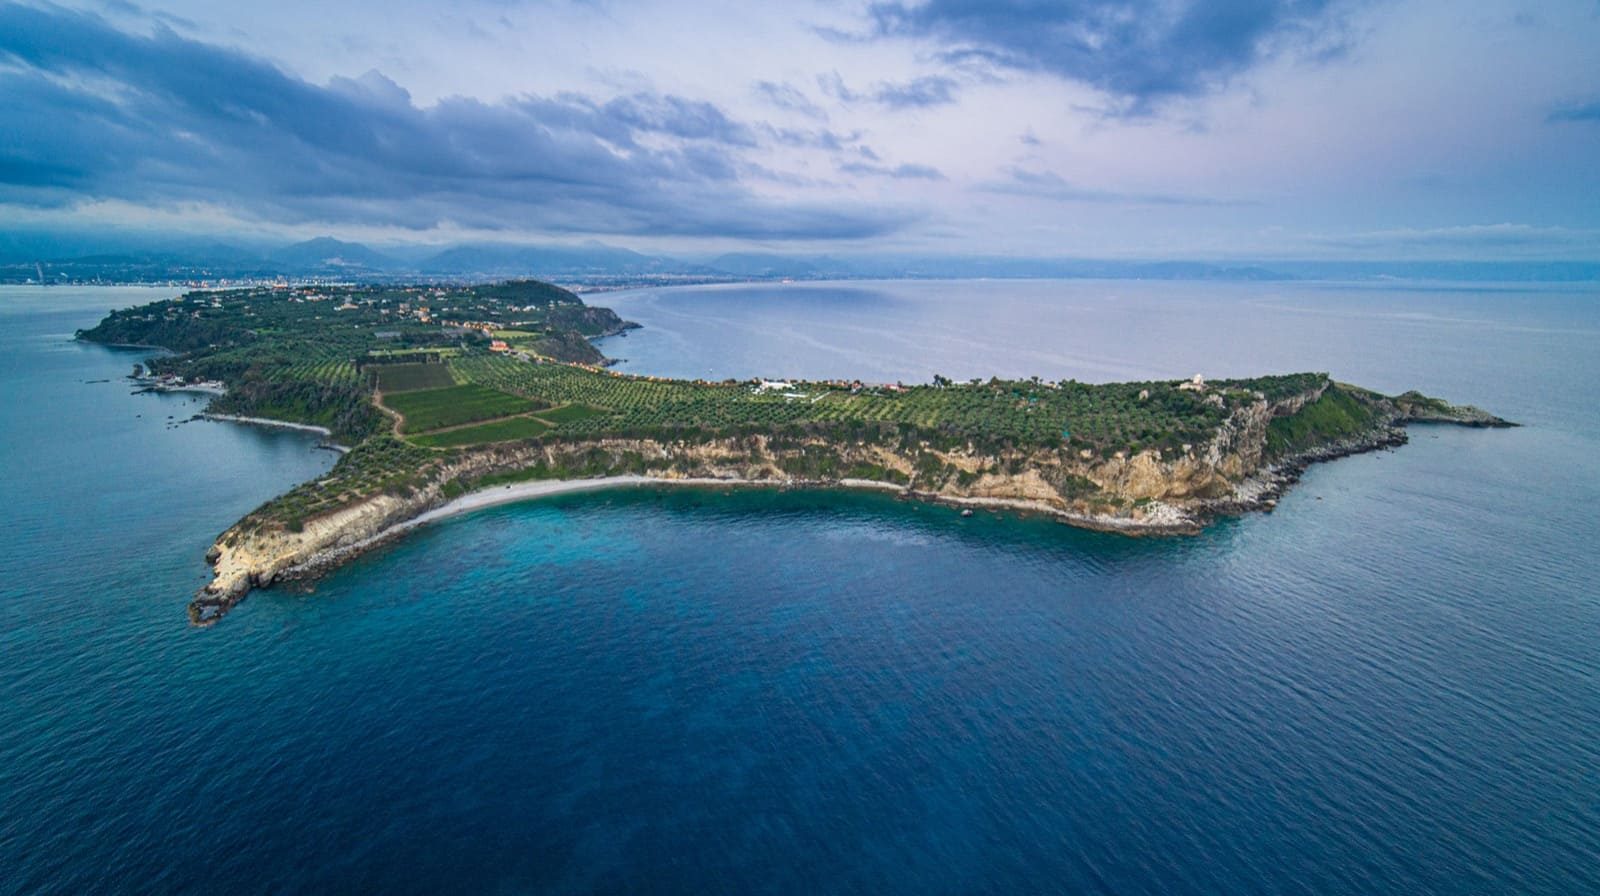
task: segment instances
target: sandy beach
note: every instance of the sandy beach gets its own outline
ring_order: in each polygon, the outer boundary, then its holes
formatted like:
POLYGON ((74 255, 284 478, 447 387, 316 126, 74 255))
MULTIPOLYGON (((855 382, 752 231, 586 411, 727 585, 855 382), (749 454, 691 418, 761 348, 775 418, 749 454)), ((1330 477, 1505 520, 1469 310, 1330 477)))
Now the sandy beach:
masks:
MULTIPOLYGON (((385 535, 392 534, 433 521, 483 508, 555 495, 615 488, 646 486, 745 487, 781 487, 787 485, 806 486, 814 483, 798 480, 792 481, 692 478, 669 479, 635 475, 573 480, 543 480, 497 486, 469 493, 392 528, 385 535)), ((838 486, 903 492, 905 487, 883 482, 847 479, 837 482, 838 486)))
MULTIPOLYGON (((630 487, 678 486, 707 488, 740 487, 770 488, 799 487, 861 489, 906 494, 910 491, 905 486, 881 481, 848 478, 828 481, 796 480, 692 478, 661 478, 638 475, 625 475, 573 480, 542 480, 496 486, 462 495, 441 506, 394 525, 361 543, 336 550, 342 555, 358 552, 378 542, 389 540, 416 527, 447 518, 485 508, 558 495, 630 487)), ((953 506, 1040 513, 1080 525, 1114 531, 1191 531, 1196 525, 1174 508, 1159 508, 1168 512, 1146 521, 1125 521, 1070 513, 1039 502, 999 498, 962 498, 918 493, 919 498, 953 506)))
MULTIPOLYGON (((658 478, 639 475, 626 475, 574 480, 541 480, 495 486, 465 494, 429 511, 389 526, 367 538, 319 551, 311 557, 282 571, 281 578, 297 578, 316 575, 374 547, 400 537, 418 527, 447 518, 485 508, 557 495, 610 489, 649 486, 682 486, 708 488, 731 487, 756 487, 769 488, 818 485, 807 481, 748 480, 705 478, 658 478)), ((846 479, 833 484, 844 487, 880 490, 902 493, 907 490, 902 486, 868 480, 846 479)))

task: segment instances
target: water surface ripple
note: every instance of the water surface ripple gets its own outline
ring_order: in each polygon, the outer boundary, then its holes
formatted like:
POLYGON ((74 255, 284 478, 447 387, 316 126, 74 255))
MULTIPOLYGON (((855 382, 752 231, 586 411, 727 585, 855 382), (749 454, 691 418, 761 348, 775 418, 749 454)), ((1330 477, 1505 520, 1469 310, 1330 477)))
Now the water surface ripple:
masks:
POLYGON ((1408 447, 1315 468, 1274 514, 1225 522, 1193 540, 1132 540, 983 512, 971 518, 878 495, 650 490, 591 494, 490 509, 428 527, 333 574, 311 594, 257 593, 212 630, 189 629, 183 611, 210 538, 257 502, 332 465, 305 435, 186 420, 199 406, 187 396, 134 395, 118 380, 140 353, 75 345, 67 337, 108 308, 154 297, 149 291, 0 290, 0 365, 14 388, 1 408, 0 655, 0 892, 605 892, 1600 893, 1600 563, 1595 560, 1600 319, 1593 290, 1376 289, 1365 286, 998 282, 722 288, 617 295, 617 308, 648 326, 607 346, 635 368, 680 375, 852 375, 880 379, 1032 373, 1092 379, 1315 368, 1382 389, 1420 387, 1531 423, 1508 432, 1419 427, 1408 447))

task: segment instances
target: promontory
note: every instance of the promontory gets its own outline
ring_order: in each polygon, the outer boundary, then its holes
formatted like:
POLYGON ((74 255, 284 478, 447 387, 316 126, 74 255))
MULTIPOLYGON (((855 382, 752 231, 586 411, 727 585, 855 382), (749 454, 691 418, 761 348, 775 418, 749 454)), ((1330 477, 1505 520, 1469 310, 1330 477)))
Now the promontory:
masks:
POLYGON ((189 605, 190 620, 201 626, 215 622, 252 589, 318 572, 475 492, 538 480, 836 485, 889 488, 914 498, 1042 512, 1074 525, 1130 534, 1194 534, 1217 516, 1269 508, 1309 463, 1403 443, 1409 422, 1439 422, 1485 427, 1512 425, 1488 413, 1410 392, 1389 397, 1316 373, 1108 384, 994 379, 908 385, 856 381, 680 380, 615 373, 590 340, 635 326, 559 287, 535 280, 475 286, 284 286, 200 292, 113 313, 79 339, 162 348, 134 373, 155 388, 212 387, 211 413, 322 427, 347 451, 328 474, 273 499, 222 532, 207 554, 214 576, 189 605))

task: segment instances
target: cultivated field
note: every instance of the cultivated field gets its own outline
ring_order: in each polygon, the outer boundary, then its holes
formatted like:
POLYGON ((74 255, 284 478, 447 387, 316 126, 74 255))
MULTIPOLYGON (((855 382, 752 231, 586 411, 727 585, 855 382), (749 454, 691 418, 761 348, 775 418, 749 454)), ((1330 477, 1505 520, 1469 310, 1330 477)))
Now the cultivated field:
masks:
POLYGON ((457 385, 446 363, 402 363, 378 365, 366 368, 374 372, 377 387, 386 394, 442 388, 457 385))
POLYGON ((542 420, 558 426, 579 422, 607 415, 605 411, 583 405, 572 404, 538 412, 537 416, 542 420))
POLYGON ((410 441, 418 446, 430 448, 446 448, 539 437, 550 430, 549 425, 537 419, 526 417, 510 417, 490 422, 411 437, 410 441))
POLYGON ((709 432, 794 426, 817 427, 870 439, 882 428, 912 427, 924 433, 983 444, 1009 441, 1021 445, 1062 446, 1108 454, 1154 446, 1171 450, 1206 441, 1227 413, 1221 403, 1250 399, 1258 391, 1270 398, 1300 392, 1319 378, 1314 374, 1214 383, 1206 394, 1180 390, 1175 382, 1107 384, 1053 383, 1036 380, 944 383, 903 388, 798 382, 786 388, 758 389, 747 383, 700 383, 614 375, 569 365, 535 364, 475 352, 453 360, 458 374, 471 381, 557 405, 582 405, 605 413, 560 420, 560 433, 662 435, 675 430, 709 432))
POLYGON ((404 419, 403 430, 409 433, 424 432, 538 410, 548 404, 503 392, 474 383, 464 385, 384 396, 384 404, 401 414, 404 419))

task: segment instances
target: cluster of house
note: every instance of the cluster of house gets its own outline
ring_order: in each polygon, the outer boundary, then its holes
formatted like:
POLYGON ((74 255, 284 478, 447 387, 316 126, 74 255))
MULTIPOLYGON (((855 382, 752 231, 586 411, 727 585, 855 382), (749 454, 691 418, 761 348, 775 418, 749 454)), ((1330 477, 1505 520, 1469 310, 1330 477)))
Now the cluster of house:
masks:
POLYGON ((132 378, 142 383, 148 388, 160 391, 197 391, 221 394, 226 390, 222 381, 196 379, 192 381, 170 373, 148 376, 138 376, 136 365, 136 373, 132 378))
MULTIPOLYGON (((398 306, 398 314, 402 317, 413 317, 420 322, 427 323, 432 322, 431 307, 426 305, 414 306, 408 302, 400 302, 398 306)), ((387 313, 386 307, 383 311, 387 313)))
MULTIPOLYGON (((889 384, 868 384, 858 379, 849 381, 836 379, 816 381, 810 385, 819 385, 834 389, 847 390, 852 394, 858 394, 864 391, 876 391, 896 393, 907 391, 908 387, 900 382, 889 384)), ((786 381, 752 380, 752 384, 756 393, 776 391, 784 394, 789 397, 800 397, 796 390, 800 384, 786 381)))

